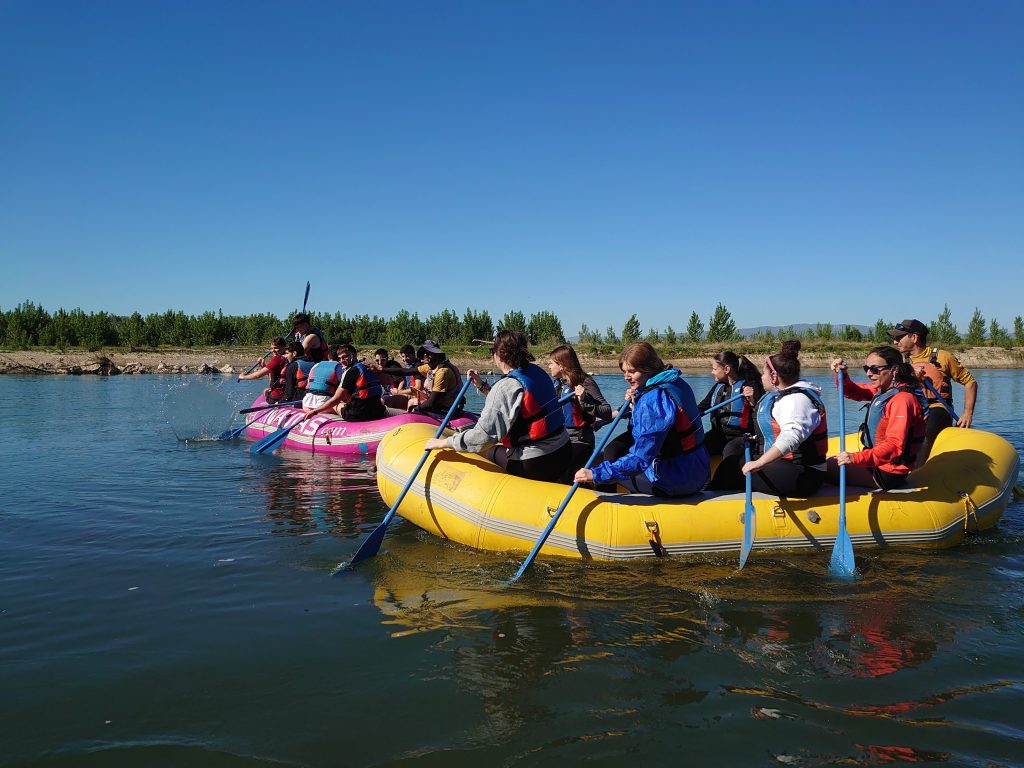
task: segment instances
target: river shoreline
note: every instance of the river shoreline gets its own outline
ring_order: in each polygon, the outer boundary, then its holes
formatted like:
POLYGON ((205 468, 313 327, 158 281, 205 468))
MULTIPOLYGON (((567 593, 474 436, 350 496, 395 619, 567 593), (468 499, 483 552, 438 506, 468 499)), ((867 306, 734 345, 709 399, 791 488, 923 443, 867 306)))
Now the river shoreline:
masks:
MULTIPOLYGON (((0 375, 137 375, 160 374, 208 374, 237 375, 251 366, 258 354, 250 350, 214 349, 200 350, 178 349, 148 351, 134 350, 128 351, 111 349, 98 352, 31 350, 0 352, 0 375)), ((1024 369, 1024 348, 975 347, 958 352, 957 357, 970 369, 1024 369)), ((618 371, 617 355, 580 356, 584 369, 593 373, 614 373, 618 371)), ((705 356, 693 357, 668 357, 665 361, 688 373, 707 372, 712 351, 705 356)), ((835 354, 829 351, 807 350, 800 355, 804 368, 826 368, 835 354)), ((451 360, 464 371, 470 368, 491 369, 490 361, 483 357, 453 354, 451 360)), ((365 350, 366 357, 372 356, 372 350, 365 350)), ((848 352, 843 352, 848 357, 854 357, 848 352)))

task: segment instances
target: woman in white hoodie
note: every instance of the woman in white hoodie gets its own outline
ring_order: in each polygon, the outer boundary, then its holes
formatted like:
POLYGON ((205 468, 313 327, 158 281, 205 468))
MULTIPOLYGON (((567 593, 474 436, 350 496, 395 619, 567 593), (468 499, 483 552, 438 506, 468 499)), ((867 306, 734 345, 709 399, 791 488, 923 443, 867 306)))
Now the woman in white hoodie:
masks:
POLYGON ((752 447, 756 458, 748 462, 743 461, 743 437, 735 439, 726 445, 722 460, 710 484, 710 489, 742 489, 745 484, 745 475, 753 473, 752 486, 754 490, 779 496, 805 498, 817 492, 826 478, 825 469, 828 444, 828 432, 825 408, 818 388, 800 378, 799 340, 784 341, 780 352, 765 358, 765 369, 761 377, 767 393, 758 401, 755 420, 756 434, 752 447))

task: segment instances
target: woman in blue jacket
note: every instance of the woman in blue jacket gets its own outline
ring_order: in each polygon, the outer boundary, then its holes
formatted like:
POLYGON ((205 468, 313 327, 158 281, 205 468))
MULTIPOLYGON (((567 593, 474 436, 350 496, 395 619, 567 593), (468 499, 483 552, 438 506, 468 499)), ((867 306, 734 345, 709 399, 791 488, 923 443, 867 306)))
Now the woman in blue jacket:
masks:
POLYGON ((633 411, 631 421, 632 444, 626 454, 613 461, 605 461, 590 469, 580 469, 574 477, 575 481, 602 484, 615 481, 635 492, 671 497, 685 496, 700 491, 709 478, 710 458, 703 444, 704 432, 693 392, 677 369, 667 369, 655 349, 646 342, 636 342, 626 347, 620 356, 619 364, 629 388, 633 411))

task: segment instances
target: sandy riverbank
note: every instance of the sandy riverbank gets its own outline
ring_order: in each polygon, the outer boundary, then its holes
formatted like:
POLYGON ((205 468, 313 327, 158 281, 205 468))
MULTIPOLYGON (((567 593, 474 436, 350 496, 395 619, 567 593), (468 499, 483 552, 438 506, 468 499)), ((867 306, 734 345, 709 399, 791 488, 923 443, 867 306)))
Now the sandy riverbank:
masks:
MULTIPOLYGON (((218 349, 202 350, 173 350, 137 351, 106 350, 101 352, 36 350, 0 352, 0 374, 25 375, 68 375, 173 374, 190 373, 236 375, 250 366, 258 353, 251 350, 218 349)), ((957 355, 967 367, 974 369, 1024 369, 1024 348, 1013 349, 981 347, 964 350, 957 355)), ((618 371, 616 355, 582 358, 585 370, 598 373, 612 373, 618 371)), ((681 357, 666 360, 688 372, 705 372, 709 364, 709 357, 681 357)), ((801 356, 805 368, 825 368, 833 354, 806 350, 801 356)), ((490 368, 490 361, 480 357, 453 355, 452 360, 464 371, 472 367, 490 368)))

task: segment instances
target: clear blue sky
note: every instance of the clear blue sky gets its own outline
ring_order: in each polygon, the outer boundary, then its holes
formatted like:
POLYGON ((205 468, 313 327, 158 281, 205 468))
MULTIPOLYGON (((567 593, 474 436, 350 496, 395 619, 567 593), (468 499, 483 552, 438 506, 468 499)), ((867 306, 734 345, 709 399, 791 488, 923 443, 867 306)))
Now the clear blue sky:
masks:
POLYGON ((1005 324, 1022 312, 1024 212, 1024 3, 1011 0, 609 2, 541 0, 449 2, 211 2, 195 0, 0 0, 0 308, 30 299, 50 309, 284 313, 299 304, 308 278, 314 311, 392 315, 404 307, 425 317, 443 308, 556 312, 569 336, 582 324, 619 329, 633 311, 644 328, 684 327, 692 309, 706 317, 723 301, 740 326, 826 321, 872 324, 878 317, 934 319, 947 301, 962 332, 975 306, 1005 324))

